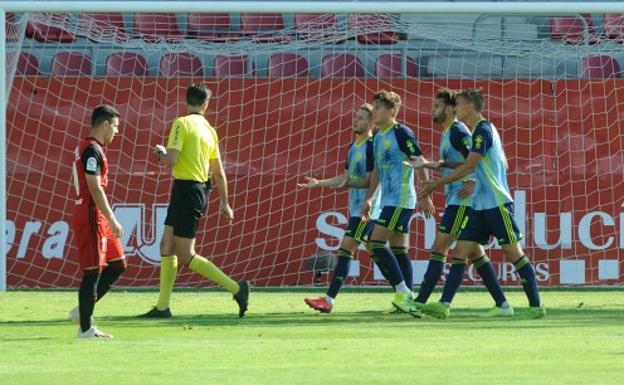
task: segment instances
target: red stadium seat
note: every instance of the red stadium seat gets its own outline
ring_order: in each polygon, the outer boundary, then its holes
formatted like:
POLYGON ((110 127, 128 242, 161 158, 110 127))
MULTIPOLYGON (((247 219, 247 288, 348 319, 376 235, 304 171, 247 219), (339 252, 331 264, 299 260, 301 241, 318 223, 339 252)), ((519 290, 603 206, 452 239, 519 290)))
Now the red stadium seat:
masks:
POLYGON ((292 37, 283 34, 284 26, 283 16, 279 13, 244 13, 240 15, 241 33, 250 36, 254 42, 261 43, 284 43, 290 41, 292 37))
POLYGON ((329 54, 324 57, 322 61, 321 74, 322 77, 362 77, 366 74, 364 68, 358 58, 350 54, 329 54))
POLYGON ((7 12, 6 15, 5 30, 6 42, 13 42, 19 40, 18 31, 18 27, 17 23, 18 21, 16 15, 13 13, 7 12))
POLYGON ((86 54, 71 52, 61 52, 54 55, 52 60, 51 71, 52 76, 91 76, 92 65, 90 57, 86 54))
MULTIPOLYGON (((126 34, 124 19, 122 13, 85 13, 80 15, 81 23, 81 28, 88 37, 94 37, 115 34, 117 38, 116 40, 120 40, 124 41, 129 39, 127 32, 126 34)), ((98 39, 91 39, 96 41, 98 39)))
POLYGON ((405 74, 402 71, 402 56, 398 54, 384 54, 379 56, 376 62, 376 76, 380 78, 411 77, 418 77, 419 73, 419 67, 416 61, 410 57, 407 57, 406 70, 405 74))
POLYGON ((624 14, 608 13, 604 15, 603 22, 604 33, 607 38, 620 44, 624 44, 624 14))
POLYGON ((190 37, 212 42, 228 42, 237 41, 241 38, 240 34, 230 32, 230 18, 229 14, 223 13, 193 13, 188 15, 187 22, 188 36, 190 37))
POLYGON ((619 64, 613 57, 603 55, 601 56, 592 56, 583 58, 581 62, 581 77, 585 79, 602 79, 614 77, 619 79, 621 76, 621 70, 619 64))
POLYGON ((217 77, 242 76, 247 75, 247 59, 246 55, 235 55, 231 56, 219 55, 214 59, 215 75, 217 77))
POLYGON ((177 19, 175 13, 147 13, 143 14, 139 13, 134 15, 134 26, 135 32, 139 33, 145 41, 152 43, 162 40, 171 41, 178 41, 183 39, 184 35, 179 29, 177 19))
POLYGON ((34 56, 30 54, 22 51, 19 55, 16 68, 16 75, 25 75, 29 76, 34 75, 39 75, 39 64, 38 59, 34 56))
POLYGON ((170 77, 199 76, 203 76, 203 64, 199 58, 189 53, 168 53, 161 58, 160 65, 160 72, 161 76, 170 77))
POLYGON ((593 23, 590 15, 581 15, 583 16, 569 17, 553 17, 550 19, 551 31, 551 39, 556 40, 560 40, 567 44, 581 44, 585 43, 585 39, 584 34, 587 33, 588 41, 589 44, 595 44, 600 43, 600 39, 596 35, 593 27, 593 23), (585 33, 585 25, 587 25, 587 30, 585 33))
POLYGON ((277 54, 273 54, 269 59, 268 66, 268 76, 271 77, 298 77, 296 76, 304 77, 308 75, 308 63, 306 59, 298 55, 291 53, 281 53, 277 54))
MULTIPOLYGON (((34 39, 39 42, 57 42, 66 43, 75 41, 76 37, 71 33, 58 26, 54 26, 33 22, 28 22, 26 29, 26 36, 34 39)), ((49 14, 49 21, 57 25, 63 25, 65 22, 68 16, 67 14, 49 14)))
POLYGON ((393 21, 389 14, 348 14, 347 27, 349 31, 357 33, 357 42, 364 44, 396 44, 400 39, 400 35, 393 31, 393 21), (370 31, 377 31, 375 32, 368 32, 370 31))
POLYGON ((295 14, 294 19, 294 28, 297 34, 298 38, 313 42, 322 42, 341 43, 345 41, 343 37, 338 38, 337 29, 336 18, 335 14, 295 14))
POLYGON ((106 61, 106 76, 144 76, 148 75, 147 63, 145 58, 140 54, 129 52, 120 52, 109 55, 106 61))

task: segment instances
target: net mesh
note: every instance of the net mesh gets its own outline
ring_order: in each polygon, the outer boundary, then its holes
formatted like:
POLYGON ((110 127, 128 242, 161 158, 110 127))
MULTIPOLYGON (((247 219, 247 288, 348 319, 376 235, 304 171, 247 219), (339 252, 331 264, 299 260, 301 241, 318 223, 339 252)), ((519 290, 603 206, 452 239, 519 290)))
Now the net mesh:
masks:
MULTIPOLYGON (((380 89, 393 89, 404 99, 399 119, 413 129, 428 159, 438 159, 441 128, 432 123, 430 111, 437 88, 482 87, 486 96, 484 115, 498 127, 509 162, 509 182, 515 199, 516 219, 525 236, 523 247, 534 262, 541 285, 621 285, 623 278, 622 167, 624 160, 621 126, 624 84, 620 77, 624 18, 619 15, 530 15, 498 16, 491 15, 199 14, 61 14, 30 13, 7 16, 7 68, 9 97, 7 115, 7 200, 8 283, 10 287, 75 287, 79 277, 76 250, 70 228, 73 201, 71 168, 74 147, 87 134, 91 110, 98 104, 109 103, 122 111, 121 133, 106 150, 110 165, 109 198, 127 234, 122 239, 131 267, 118 284, 126 286, 153 286, 158 284, 159 245, 171 184, 170 174, 157 165, 150 148, 166 142, 172 120, 185 113, 184 94, 187 85, 202 81, 214 91, 206 116, 218 132, 236 220, 231 225, 218 215, 218 192, 211 192, 207 216, 200 223, 196 249, 238 280, 244 278, 259 286, 292 286, 324 284, 348 218, 346 191, 295 189, 304 175, 326 178, 343 172, 354 111, 380 89)), ((414 214, 410 243, 418 283, 425 269, 436 230, 435 221, 414 214)), ((349 284, 383 284, 364 251, 359 252, 349 284)), ((520 280, 495 244, 489 251, 503 285, 518 285, 520 280)), ((181 286, 205 286, 209 283, 187 269, 182 269, 176 283, 181 286)), ((475 272, 470 268, 465 283, 479 283, 475 272)), ((443 207, 443 195, 434 196, 439 213, 443 207)))

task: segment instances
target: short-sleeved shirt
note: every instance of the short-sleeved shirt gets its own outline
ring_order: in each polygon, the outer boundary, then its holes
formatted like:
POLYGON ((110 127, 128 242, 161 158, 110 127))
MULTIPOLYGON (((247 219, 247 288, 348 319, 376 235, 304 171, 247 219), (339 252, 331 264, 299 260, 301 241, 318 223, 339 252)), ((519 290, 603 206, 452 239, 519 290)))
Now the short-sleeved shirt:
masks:
POLYGON ((413 131, 402 124, 396 122, 393 126, 377 131, 374 137, 375 164, 381 189, 381 207, 392 206, 412 209, 416 208, 416 195, 414 183, 414 169, 402 163, 412 156, 418 156, 422 155, 413 131))
POLYGON ((75 149, 75 158, 72 169, 74 184, 76 195, 76 200, 72 219, 73 223, 88 224, 94 224, 106 222, 106 219, 97 206, 90 193, 85 175, 99 175, 101 188, 105 191, 108 183, 108 163, 103 148, 102 144, 92 137, 87 137, 81 141, 75 149))
MULTIPOLYGON (((444 131, 441 138, 440 151, 440 158, 447 162, 454 163, 463 163, 469 154, 471 146, 471 133, 464 123, 454 120, 444 131)), ((462 187, 462 181, 457 181, 444 186, 446 202, 446 206, 453 205, 470 205, 471 198, 460 199, 458 193, 462 187)), ((452 173, 454 169, 443 167, 440 171, 441 176, 444 177, 452 173)))
MULTIPOLYGON (((364 178, 374 169, 374 157, 373 142, 372 137, 359 143, 355 140, 349 147, 345 168, 348 174, 350 180, 359 180, 364 178)), ((362 208, 368 188, 349 188, 349 217, 360 217, 362 208)), ((378 190, 373 197, 371 209, 371 219, 377 219, 380 211, 379 192, 378 190)))
POLYGON ((484 210, 502 206, 513 201, 509 189, 507 179, 507 162, 500 137, 495 126, 489 121, 482 119, 475 126, 472 136, 472 145, 471 152, 476 152, 484 156, 475 169, 474 173, 477 183, 473 197, 472 206, 474 210, 484 210))
POLYGON ((209 178, 209 160, 220 158, 217 133, 207 120, 200 114, 193 113, 188 115, 177 118, 173 123, 167 145, 167 149, 174 149, 180 151, 173 168, 173 178, 181 180, 190 180, 200 182, 206 182, 209 178))

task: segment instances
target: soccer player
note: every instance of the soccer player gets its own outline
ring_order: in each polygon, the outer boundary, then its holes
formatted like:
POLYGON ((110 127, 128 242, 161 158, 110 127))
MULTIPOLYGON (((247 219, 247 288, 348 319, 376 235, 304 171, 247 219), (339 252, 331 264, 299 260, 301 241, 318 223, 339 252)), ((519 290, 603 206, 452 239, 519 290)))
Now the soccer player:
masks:
POLYGON ((217 133, 204 116, 211 94, 210 90, 203 84, 196 84, 189 87, 186 92, 187 114, 176 119, 173 123, 167 146, 156 145, 155 153, 160 163, 171 168, 174 180, 170 201, 165 222, 165 227, 160 247, 161 251, 160 289, 157 305, 141 316, 149 318, 168 318, 172 316, 170 309, 170 299, 177 273, 178 261, 204 277, 216 283, 231 293, 239 308, 239 317, 243 317, 248 308, 249 286, 246 281, 234 281, 209 260, 197 254, 195 250, 195 241, 198 222, 205 212, 207 204, 207 182, 210 180, 215 184, 220 196, 219 210, 230 222, 234 219, 233 212, 228 202, 228 194, 227 181, 221 160, 217 133), (213 173, 209 180, 209 171, 213 173))
MULTIPOLYGON (((330 179, 318 180, 314 178, 306 177, 306 183, 298 184, 299 188, 307 188, 328 187, 332 188, 349 187, 349 212, 350 216, 344 237, 339 248, 337 262, 331 283, 325 295, 316 299, 310 298, 304 298, 305 303, 312 308, 324 313, 331 313, 334 301, 348 275, 350 263, 359 245, 367 242, 373 227, 373 221, 363 222, 359 216, 366 193, 374 163, 372 132, 373 106, 367 103, 359 108, 354 117, 353 128, 355 138, 349 147, 345 167, 345 172, 330 179)), ((379 193, 374 193, 371 219, 376 219, 380 212, 378 197, 379 193)))
POLYGON ((80 266, 83 271, 83 275, 79 290, 79 306, 70 312, 70 318, 80 324, 77 337, 82 338, 112 338, 113 336, 102 331, 92 324, 92 319, 95 303, 109 291, 112 285, 126 269, 127 265, 122 246, 118 238, 122 235, 123 231, 108 202, 106 192, 108 181, 108 162, 103 148, 112 142, 118 131, 120 114, 114 107, 106 105, 102 105, 95 108, 92 113, 90 134, 75 148, 75 160, 73 164, 73 177, 77 198, 72 220, 72 226, 77 242, 80 266))
MULTIPOLYGON (((534 269, 518 243, 523 238, 514 220, 513 203, 507 182, 507 162, 502 143, 496 127, 480 114, 484 103, 482 89, 466 89, 456 94, 456 110, 457 118, 473 128, 471 151, 466 160, 451 173, 436 181, 425 184, 419 193, 419 197, 427 197, 435 190, 450 183, 460 180, 473 172, 477 182, 468 221, 460 233, 455 251, 457 258, 478 260, 484 255, 482 245, 487 244, 492 234, 496 237, 506 258, 512 262, 521 279, 522 286, 529 302, 530 307, 526 315, 531 318, 542 318, 547 314, 541 302, 534 269)), ((425 304, 422 312, 445 319, 449 313, 450 301, 425 304)), ((449 300, 456 293, 462 280, 447 280, 444 291, 449 293, 449 300)))
MULTIPOLYGON (((465 182, 470 184, 470 188, 463 186, 460 180, 444 185, 445 193, 446 207, 431 250, 430 260, 418 293, 415 299, 416 305, 421 308, 426 303, 442 274, 443 270, 451 244, 455 241, 465 220, 468 220, 467 213, 471 204, 471 195, 474 182, 465 182)), ((471 146, 471 133, 467 127, 455 118, 455 92, 448 89, 440 89, 435 96, 432 113, 434 122, 441 125, 443 129, 440 146, 440 161, 421 160, 421 166, 440 171, 443 177, 449 175, 453 170, 463 163, 469 154, 471 146)), ((481 245, 479 245, 479 258, 473 262, 490 293, 495 300, 495 307, 488 312, 486 316, 513 316, 513 309, 507 302, 496 276, 494 268, 481 245)), ((454 282, 462 282, 466 264, 466 259, 452 258, 452 265, 447 280, 454 282)), ((441 302, 451 303, 453 292, 446 290, 442 295, 441 302)), ((444 288, 449 289, 454 286, 450 284, 444 288)))
MULTIPOLYGON (((392 305, 398 310, 419 318, 421 314, 414 304, 412 291, 412 266, 408 255, 409 237, 409 226, 412 213, 416 206, 416 195, 414 183, 414 170, 403 163, 413 157, 423 157, 412 130, 395 120, 401 106, 401 97, 395 93, 383 90, 373 96, 373 110, 374 122, 378 129, 373 140, 375 163, 369 187, 363 204, 361 217, 365 222, 371 219, 372 198, 378 186, 381 186, 381 213, 376 221, 370 238, 369 247, 396 292, 392 305), (385 247, 388 240, 391 248, 385 247)), ((426 197, 420 204, 426 216, 430 217, 434 210, 430 197, 426 197)), ((419 168, 418 172, 420 180, 429 180, 426 170, 419 168)))

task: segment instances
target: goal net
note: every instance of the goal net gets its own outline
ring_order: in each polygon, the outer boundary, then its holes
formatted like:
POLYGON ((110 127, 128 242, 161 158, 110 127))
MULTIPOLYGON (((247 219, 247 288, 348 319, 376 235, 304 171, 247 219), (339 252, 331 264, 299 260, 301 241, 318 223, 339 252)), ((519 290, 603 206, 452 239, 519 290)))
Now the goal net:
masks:
MULTIPOLYGON (((255 286, 291 286, 324 285, 348 218, 346 191, 296 189, 305 175, 324 178, 343 173, 354 111, 380 89, 395 90, 404 100, 398 119, 413 129, 428 159, 438 159, 441 128, 432 122, 431 108, 437 88, 483 87, 486 97, 484 115, 498 127, 509 162, 509 182, 515 201, 515 217, 524 235, 523 246, 535 265, 540 285, 621 285, 624 279, 624 185, 622 181, 624 150, 622 130, 624 86, 619 66, 624 65, 624 18, 620 15, 551 15, 331 14, 82 14, 20 13, 7 15, 7 234, 7 283, 9 287, 69 287, 77 285, 79 277, 76 250, 70 228, 73 199, 71 168, 74 147, 88 133, 91 110, 100 103, 112 104, 122 113, 120 134, 106 150, 110 165, 109 198, 125 231, 122 241, 130 266, 119 286, 156 286, 158 282, 159 246, 171 184, 171 174, 159 166, 150 152, 155 144, 165 144, 173 119, 185 113, 184 92, 190 83, 205 82, 213 92, 206 117, 218 131, 235 220, 231 225, 217 214, 218 192, 211 192, 207 214, 200 222, 196 249, 236 279, 249 279, 255 286)), ((409 241, 418 284, 426 267, 439 218, 427 219, 415 212, 409 241)), ((358 252, 347 283, 355 285, 386 285, 363 249, 358 252)), ((488 250, 503 285, 519 285, 519 279, 495 243, 488 250)), ((190 287, 207 285, 198 275, 182 267, 176 285, 190 287)), ((481 284, 472 267, 465 276, 465 284, 481 284)), ((444 210, 443 194, 433 196, 439 214, 444 210)))

